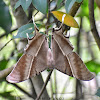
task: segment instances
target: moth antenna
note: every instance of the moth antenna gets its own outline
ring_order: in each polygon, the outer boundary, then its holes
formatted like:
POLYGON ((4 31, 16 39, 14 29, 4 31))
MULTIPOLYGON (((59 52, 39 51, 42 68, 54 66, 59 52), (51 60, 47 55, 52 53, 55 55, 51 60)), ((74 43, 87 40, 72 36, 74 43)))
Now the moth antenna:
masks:
POLYGON ((66 14, 63 14, 62 18, 62 22, 59 28, 59 30, 62 26, 64 22, 64 17, 65 19, 66 14))
POLYGON ((34 16, 32 16, 33 24, 34 24, 34 28, 39 31, 38 27, 36 25, 34 20, 34 16))
POLYGON ((54 28, 53 31, 56 30, 60 30, 61 29, 64 22, 64 17, 65 19, 66 14, 63 14, 62 18, 62 22, 59 28, 54 28))
POLYGON ((65 13, 62 17, 62 25, 64 23, 64 19, 66 15, 65 13))

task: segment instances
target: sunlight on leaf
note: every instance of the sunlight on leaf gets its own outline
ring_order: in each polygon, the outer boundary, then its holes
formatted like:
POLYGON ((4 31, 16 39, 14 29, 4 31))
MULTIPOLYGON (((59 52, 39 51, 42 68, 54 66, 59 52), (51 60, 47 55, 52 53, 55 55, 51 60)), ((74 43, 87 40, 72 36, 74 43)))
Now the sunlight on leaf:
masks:
POLYGON ((34 24, 33 23, 29 23, 31 24, 27 24, 22 26, 18 29, 18 32, 16 36, 13 36, 14 40, 16 38, 27 38, 26 33, 28 33, 30 38, 34 35, 32 34, 31 34, 34 30, 34 24))
POLYGON ((62 22, 62 16, 65 14, 66 15, 64 19, 64 24, 65 24, 72 27, 77 28, 79 28, 78 24, 74 18, 70 15, 66 13, 59 11, 52 11, 51 14, 52 12, 54 16, 61 22, 62 22))

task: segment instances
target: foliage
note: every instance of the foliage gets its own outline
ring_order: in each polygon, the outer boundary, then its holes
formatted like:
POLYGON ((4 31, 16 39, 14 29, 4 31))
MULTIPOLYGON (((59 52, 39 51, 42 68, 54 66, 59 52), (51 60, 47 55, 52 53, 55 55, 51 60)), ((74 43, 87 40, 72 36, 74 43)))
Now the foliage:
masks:
POLYGON ((100 71, 100 63, 97 62, 92 60, 93 61, 87 61, 89 62, 85 63, 88 68, 91 72, 95 72, 97 75, 100 71))
POLYGON ((65 24, 72 27, 78 28, 79 27, 75 19, 71 16, 69 14, 58 11, 52 11, 53 15, 60 21, 62 22, 62 18, 65 13, 64 21, 64 25, 65 24))
POLYGON ((11 17, 8 6, 2 1, 0 1, 0 27, 2 27, 5 31, 7 36, 9 33, 12 25, 12 21, 11 17))
POLYGON ((29 24, 24 25, 18 29, 18 32, 16 36, 13 37, 16 38, 27 38, 27 36, 26 34, 27 32, 30 38, 33 37, 32 31, 33 33, 34 29, 34 24, 31 23, 29 24))
POLYGON ((24 11, 26 11, 30 5, 32 3, 36 9, 45 14, 49 11, 48 10, 47 0, 42 0, 44 1, 38 0, 20 0, 16 3, 15 8, 15 9, 19 7, 21 5, 23 7, 24 11))
POLYGON ((99 96, 100 98, 100 89, 99 87, 95 95, 99 96))
MULTIPOLYGON (((79 18, 81 17, 83 21, 82 24, 85 20, 89 25, 89 13, 88 4, 88 0, 64 0, 52 0, 49 5, 48 2, 50 0, 18 0, 16 4, 15 5, 14 11, 20 6, 22 6, 23 9, 28 17, 29 17, 29 9, 30 5, 33 5, 35 7, 31 9, 33 14, 35 15, 37 10, 38 11, 42 13, 38 13, 35 18, 36 18, 35 22, 38 23, 37 26, 40 30, 43 35, 46 31, 50 30, 48 40, 49 38, 49 48, 51 44, 51 28, 56 24, 57 27, 59 27, 58 23, 60 22, 58 21, 62 22, 62 18, 63 14, 66 14, 65 21, 64 19, 64 24, 73 27, 78 27, 78 23, 80 23, 79 18), (68 14, 70 10, 75 2, 81 3, 82 2, 81 8, 77 14, 77 23, 75 19, 68 14), (58 20, 54 20, 56 19, 53 17, 53 13, 54 15, 58 20), (51 6, 55 6, 54 7, 51 11, 51 6), (85 15, 87 19, 83 20, 85 15), (56 3, 53 5, 52 1, 56 3), (71 19, 73 21, 68 21, 71 19), (60 12, 61 11, 63 12, 60 12), (68 13, 65 13, 66 12, 68 13)), ((0 3, 0 26, 2 29, 0 28, 0 48, 4 45, 4 41, 5 43, 11 38, 15 39, 8 45, 6 47, 7 50, 5 51, 1 50, 5 53, 2 54, 8 55, 8 48, 9 49, 11 49, 14 45, 15 49, 10 52, 9 56, 8 56, 9 60, 6 59, 6 57, 1 57, 2 52, 0 50, 0 70, 6 69, 8 66, 8 64, 10 68, 10 64, 13 59, 10 58, 14 58, 16 56, 16 63, 17 62, 20 55, 22 55, 22 53, 19 53, 17 50, 17 46, 19 42, 17 39, 17 38, 24 39, 22 38, 27 38, 26 34, 27 32, 30 38, 34 36, 34 24, 32 23, 27 23, 27 24, 22 26, 19 28, 17 28, 17 31, 13 30, 12 33, 13 34, 9 34, 11 31, 11 27, 15 27, 16 25, 16 23, 11 19, 13 18, 14 20, 14 16, 13 14, 11 15, 12 12, 8 9, 10 9, 10 3, 8 4, 6 3, 2 0, 0 3), (5 31, 6 33, 7 34, 2 34, 2 31, 5 31), (18 34, 15 36, 16 32, 18 34), (18 54, 16 55, 16 51, 18 54), (13 21, 13 26, 12 24, 13 21), (6 36, 8 37, 3 37, 6 36)), ((95 56, 96 53, 100 53, 95 43, 93 42, 90 43, 90 46, 87 46, 87 42, 85 45, 86 39, 86 34, 85 36, 87 24, 85 23, 86 24, 82 25, 81 31, 83 37, 81 38, 80 39, 80 50, 83 51, 82 54, 80 55, 87 55, 85 59, 87 60, 88 62, 85 63, 88 69, 92 72, 96 73, 96 76, 100 71, 100 66, 99 59, 100 57, 95 56), (87 57, 90 55, 86 52, 86 54, 84 52, 86 50, 88 50, 90 53, 89 49, 92 49, 89 47, 93 47, 94 47, 92 51, 94 55, 95 59, 96 60, 92 60, 87 57), (88 61, 88 59, 90 60, 91 61, 88 61), (81 42, 82 40, 82 44, 81 42)), ((13 91, 8 92, 9 91, 0 91, 0 97, 2 97, 2 100, 5 100, 5 98, 8 100, 16 100, 15 96, 15 93, 13 91), (14 95, 11 93, 13 92, 14 94, 14 95)), ((76 34, 79 29, 75 29, 71 28, 71 31, 69 32, 72 37, 70 39, 75 48, 77 39, 76 34)), ((54 84, 51 82, 52 83, 53 91, 55 94, 56 96, 56 86, 61 83, 61 85, 64 84, 60 81, 54 84)), ((99 88, 96 94, 98 96, 100 96, 100 90, 99 88)), ((62 93, 66 92, 66 87, 63 87, 63 91, 62 93)), ((68 87, 68 93, 70 89, 69 85, 65 85, 63 85, 68 87)), ((95 5, 95 12, 97 13, 96 9, 97 9, 96 3, 95 5)), ((3 84, 0 80, 0 86, 4 85, 3 84)), ((55 82, 54 78, 51 78, 51 80, 53 80, 55 82)), ((70 81, 75 79, 71 78, 70 81)), ((90 38, 92 41, 94 40, 90 37, 90 38)), ((90 27, 89 30, 87 31, 90 31, 90 27)), ((62 77, 61 77, 62 79, 64 78, 62 77)), ((71 86, 73 86, 72 83, 71 86)), ((8 86, 9 87, 7 84, 6 87, 8 86)), ((51 91, 50 88, 49 91, 51 91)), ((7 1, 9 0, 4 0, 7 1)), ((84 61, 84 58, 82 58, 83 59, 84 61)), ((65 77, 64 80, 66 79, 65 77)), ((80 56, 82 57, 84 56, 80 56)), ((60 89, 60 86, 59 87, 60 89)))
POLYGON ((70 10, 75 2, 81 3, 83 0, 66 0, 65 7, 67 13, 69 13, 70 10))

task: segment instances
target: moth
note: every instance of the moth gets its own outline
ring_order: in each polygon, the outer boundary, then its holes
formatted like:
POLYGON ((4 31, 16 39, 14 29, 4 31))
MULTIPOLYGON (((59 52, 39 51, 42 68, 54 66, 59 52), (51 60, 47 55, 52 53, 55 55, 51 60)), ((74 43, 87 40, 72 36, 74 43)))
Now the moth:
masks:
POLYGON ((62 28, 54 29, 53 28, 51 43, 51 49, 49 48, 47 39, 46 35, 39 33, 39 31, 36 27, 35 30, 35 36, 30 40, 29 38, 29 43, 26 48, 23 55, 18 61, 15 67, 12 71, 7 77, 7 81, 11 82, 12 83, 17 83, 25 80, 33 76, 35 76, 41 72, 48 68, 54 68, 68 75, 76 78, 80 80, 90 80, 94 78, 94 74, 89 71, 81 59, 78 55, 77 53, 73 52, 73 48, 74 49, 68 38, 65 38, 65 36, 63 34, 62 28))

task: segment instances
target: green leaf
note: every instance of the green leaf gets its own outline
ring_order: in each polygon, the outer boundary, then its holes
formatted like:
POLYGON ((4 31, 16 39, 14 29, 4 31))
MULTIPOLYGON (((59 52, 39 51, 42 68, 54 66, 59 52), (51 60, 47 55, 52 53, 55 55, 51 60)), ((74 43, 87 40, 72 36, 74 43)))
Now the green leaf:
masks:
POLYGON ((75 28, 79 28, 78 24, 74 18, 70 15, 66 13, 59 11, 52 11, 53 15, 61 22, 62 22, 62 17, 65 13, 64 22, 63 23, 67 25, 75 28))
POLYGON ((6 34, 9 34, 12 24, 12 22, 11 15, 10 15, 8 6, 6 6, 6 4, 2 1, 4 0, 1 0, 0 3, 0 27, 2 27, 6 32, 6 34))
POLYGON ((47 0, 32 0, 32 3, 35 8, 44 14, 46 14, 48 11, 48 7, 47 0))
POLYGON ((26 33, 28 33, 30 38, 33 37, 32 31, 33 33, 34 29, 34 24, 33 23, 29 23, 31 24, 27 24, 22 26, 18 29, 18 32, 16 36, 13 36, 14 40, 16 38, 27 38, 26 33))
POLYGON ((61 2, 64 0, 57 0, 57 7, 58 9, 61 4, 61 2))
MULTIPOLYGON (((19 28, 18 31, 17 35, 12 37, 15 39, 18 38, 27 38, 26 32, 27 34, 28 32, 29 38, 31 38, 35 35, 33 34, 34 28, 34 24, 33 23, 29 23, 29 24, 24 25, 19 28)), ((36 24, 38 28, 39 26, 40 28, 40 24, 36 24)))
POLYGON ((76 1, 77 0, 67 0, 65 3, 65 8, 67 13, 69 13, 69 12, 73 5, 76 1))
POLYGON ((49 35, 49 49, 51 46, 51 35, 49 35))
POLYGON ((100 63, 99 63, 95 61, 92 60, 84 64, 88 67, 87 68, 92 72, 95 72, 97 75, 100 71, 100 63))
POLYGON ((76 2, 80 3, 84 0, 76 0, 76 2))
POLYGON ((99 96, 100 98, 100 89, 99 87, 95 95, 99 96))
POLYGON ((3 58, 0 62, 0 70, 4 70, 6 67, 8 63, 8 60, 4 59, 3 58))
POLYGON ((84 0, 81 6, 81 10, 79 14, 77 15, 82 17, 86 16, 89 20, 89 11, 88 4, 88 0, 84 0))
POLYGON ((4 91, 5 92, 1 92, 0 95, 2 97, 4 97, 4 100, 6 99, 7 100, 15 100, 15 96, 14 96, 10 93, 13 93, 13 91, 8 92, 4 91))
POLYGON ((21 4, 21 0, 20 0, 16 2, 14 9, 18 8, 21 4))
POLYGON ((30 5, 32 1, 33 0, 20 0, 16 3, 15 8, 15 9, 19 7, 21 5, 25 12, 27 10, 30 5))

